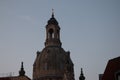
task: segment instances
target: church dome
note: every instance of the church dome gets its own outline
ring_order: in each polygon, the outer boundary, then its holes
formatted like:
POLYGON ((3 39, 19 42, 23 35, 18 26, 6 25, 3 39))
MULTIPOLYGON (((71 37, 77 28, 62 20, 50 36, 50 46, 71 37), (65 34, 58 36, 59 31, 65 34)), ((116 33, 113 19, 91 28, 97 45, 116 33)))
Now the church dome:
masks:
POLYGON ((38 72, 39 70, 38 74, 35 74, 40 76, 38 77, 42 77, 44 76, 48 77, 52 77, 57 75, 59 77, 63 77, 63 76, 66 70, 67 71, 71 71, 72 73, 73 69, 73 64, 70 58, 70 54, 69 52, 65 52, 63 48, 57 47, 48 47, 44 48, 42 52, 37 52, 37 58, 34 64, 34 65, 37 69, 38 72))

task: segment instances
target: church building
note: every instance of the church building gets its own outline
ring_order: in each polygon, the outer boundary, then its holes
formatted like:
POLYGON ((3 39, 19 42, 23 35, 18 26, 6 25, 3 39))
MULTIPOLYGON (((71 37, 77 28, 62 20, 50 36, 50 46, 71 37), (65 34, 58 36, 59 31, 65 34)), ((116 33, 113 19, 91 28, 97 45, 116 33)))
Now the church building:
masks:
POLYGON ((38 51, 37 54, 35 61, 33 65, 33 80, 75 80, 74 77, 74 65, 70 57, 70 53, 69 51, 65 51, 62 47, 62 44, 60 38, 60 27, 57 21, 54 16, 54 14, 52 11, 52 15, 51 17, 48 21, 46 27, 46 35, 45 46, 42 51, 38 51))
MULTIPOLYGON (((54 16, 54 12, 52 12, 52 16, 51 17, 48 21, 46 27, 46 39, 44 44, 45 46, 42 51, 38 51, 37 50, 36 55, 37 53, 36 58, 33 65, 33 76, 32 80, 75 80, 74 75, 74 65, 70 57, 70 53, 69 51, 65 51, 62 47, 62 43, 60 39, 60 27, 58 22, 55 18, 54 16)), ((14 76, 8 77, 0 77, 0 80, 31 80, 30 78, 25 75, 24 67, 23 66, 23 61, 21 64, 21 70, 19 72, 19 76, 13 77, 14 76)), ((81 73, 79 79, 80 80, 85 80, 85 79, 82 68, 81 69, 81 73)))

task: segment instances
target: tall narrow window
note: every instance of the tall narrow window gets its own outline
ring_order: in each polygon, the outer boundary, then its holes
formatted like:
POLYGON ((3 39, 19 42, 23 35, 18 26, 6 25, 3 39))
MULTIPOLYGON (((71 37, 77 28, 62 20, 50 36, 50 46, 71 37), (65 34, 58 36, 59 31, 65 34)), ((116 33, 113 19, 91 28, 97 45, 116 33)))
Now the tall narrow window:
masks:
POLYGON ((118 80, 120 80, 120 74, 118 77, 118 80))
POLYGON ((64 69, 62 62, 60 65, 60 69, 63 70, 63 67, 64 69))
POLYGON ((50 29, 49 32, 49 38, 54 38, 54 33, 53 29, 50 29))
POLYGON ((47 61, 44 66, 44 70, 48 70, 48 66, 47 61))
POLYGON ((57 39, 59 39, 59 30, 57 30, 57 39))
POLYGON ((118 73, 117 76, 117 80, 120 80, 120 73, 118 73))
POLYGON ((117 72, 116 72, 115 76, 116 74, 116 80, 120 80, 120 71, 119 71, 117 72))

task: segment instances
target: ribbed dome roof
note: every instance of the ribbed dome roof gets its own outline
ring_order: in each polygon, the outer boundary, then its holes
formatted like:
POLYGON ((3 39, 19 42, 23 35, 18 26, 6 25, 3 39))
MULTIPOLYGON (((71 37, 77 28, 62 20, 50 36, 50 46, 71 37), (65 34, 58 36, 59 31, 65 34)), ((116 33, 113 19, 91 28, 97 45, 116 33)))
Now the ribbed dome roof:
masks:
POLYGON ((73 64, 69 57, 69 52, 65 52, 62 48, 56 47, 52 48, 54 47, 48 47, 46 48, 39 54, 37 62, 40 69, 40 70, 44 70, 46 68, 49 70, 63 70, 63 69, 67 63, 71 64, 72 65, 73 64))
POLYGON ((39 78, 48 77, 46 78, 50 77, 54 77, 54 76, 62 78, 64 75, 66 71, 73 72, 73 66, 74 66, 70 58, 70 54, 69 52, 65 52, 63 48, 59 47, 55 47, 49 46, 51 47, 46 47, 41 51, 43 52, 38 52, 37 55, 37 57, 34 64, 34 71, 37 71, 37 73, 33 75, 37 77, 35 78, 39 78))

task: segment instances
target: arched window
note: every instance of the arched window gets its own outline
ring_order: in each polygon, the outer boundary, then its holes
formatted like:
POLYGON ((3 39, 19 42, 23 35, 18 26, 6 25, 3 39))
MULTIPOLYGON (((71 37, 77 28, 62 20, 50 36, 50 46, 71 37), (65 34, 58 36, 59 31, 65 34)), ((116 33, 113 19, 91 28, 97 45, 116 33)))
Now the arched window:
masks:
POLYGON ((57 39, 59 39, 59 30, 57 30, 57 39))
POLYGON ((53 29, 49 29, 49 36, 48 34, 49 38, 54 38, 54 33, 53 29))

